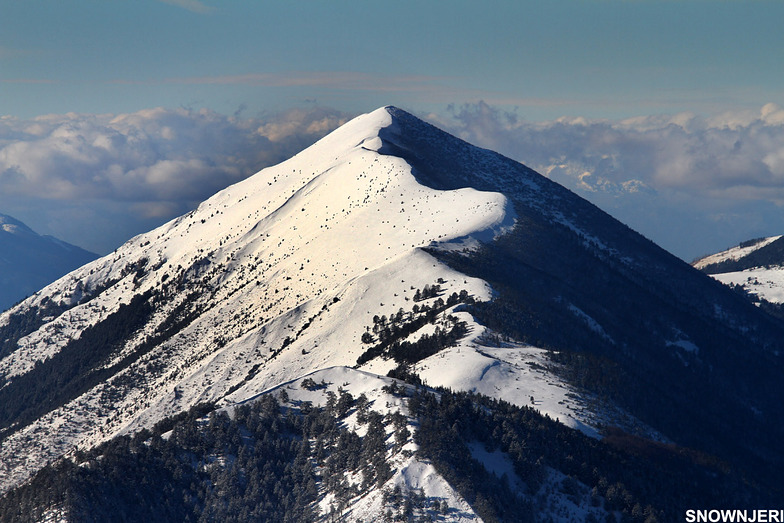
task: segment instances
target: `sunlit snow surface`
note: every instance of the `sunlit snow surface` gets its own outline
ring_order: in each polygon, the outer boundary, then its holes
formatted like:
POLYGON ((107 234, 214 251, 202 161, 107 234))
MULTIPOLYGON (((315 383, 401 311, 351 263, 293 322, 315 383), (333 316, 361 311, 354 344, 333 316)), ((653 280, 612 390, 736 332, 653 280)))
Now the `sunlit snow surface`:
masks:
MULTIPOLYGON (((379 131, 393 121, 384 107, 352 121, 294 157, 216 194, 190 213, 127 242, 114 253, 85 266, 55 282, 0 317, 0 326, 13 314, 50 301, 70 308, 21 340, 17 351, 0 360, 0 374, 11 378, 30 371, 36 363, 52 357, 72 339, 148 290, 154 291, 157 312, 106 366, 120 361, 156 332, 177 307, 185 302, 199 313, 182 330, 107 380, 4 440, 0 452, 0 493, 21 481, 36 469, 77 447, 89 447, 118 434, 132 432, 205 400, 228 406, 317 370, 337 366, 353 366, 366 347, 359 341, 374 316, 412 310, 414 292, 441 279, 444 297, 464 289, 477 300, 489 300, 493 292, 484 281, 455 272, 425 252, 422 247, 454 248, 455 242, 467 247, 501 233, 515 222, 510 203, 503 194, 466 189, 441 192, 419 184, 402 158, 380 154, 379 131)), ((495 349, 481 344, 484 328, 463 311, 458 313, 472 333, 461 345, 424 360, 417 367, 428 384, 476 391, 521 405, 531 405, 554 418, 595 436, 596 409, 548 371, 540 349, 515 345, 495 349)), ((384 375, 395 363, 376 359, 362 369, 384 375)), ((434 472, 421 468, 421 480, 434 472)))
POLYGON ((780 267, 773 267, 771 268, 755 268, 742 271, 725 273, 712 275, 717 280, 729 285, 738 285, 742 286, 751 294, 770 302, 777 303, 784 303, 784 268, 780 267))
MULTIPOLYGON (((757 267, 739 271, 735 271, 716 274, 710 274, 713 278, 727 285, 737 285, 743 287, 752 295, 773 303, 784 303, 784 266, 772 266, 770 267, 757 267)), ((701 259, 694 263, 695 268, 701 269, 709 265, 729 260, 738 260, 778 240, 782 236, 773 236, 764 239, 752 245, 744 247, 735 247, 701 259)))
POLYGON ((700 269, 710 265, 730 260, 738 260, 763 247, 779 239, 782 236, 773 236, 764 239, 755 244, 744 247, 737 246, 721 252, 701 258, 693 264, 695 268, 700 269))

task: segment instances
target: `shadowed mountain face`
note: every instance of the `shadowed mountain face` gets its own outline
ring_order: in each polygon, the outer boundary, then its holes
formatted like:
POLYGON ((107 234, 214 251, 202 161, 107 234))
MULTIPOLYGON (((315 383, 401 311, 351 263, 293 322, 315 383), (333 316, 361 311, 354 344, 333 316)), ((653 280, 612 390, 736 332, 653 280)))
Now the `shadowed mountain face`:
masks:
MULTIPOLYGON (((395 123, 381 131, 385 152, 401 156, 414 167, 414 174, 421 183, 444 189, 469 187, 505 193, 514 203, 518 221, 513 231, 471 253, 430 251, 459 271, 488 281, 499 294, 495 300, 475 307, 476 318, 492 328, 541 347, 557 350, 573 381, 610 398, 681 444, 701 449, 757 472, 764 470, 772 478, 783 463, 780 442, 784 434, 784 421, 779 414, 784 393, 784 326, 736 294, 670 254, 584 200, 520 164, 491 152, 478 149, 393 108, 395 123)), ((777 248, 775 241, 764 252, 777 248)))
POLYGON ((0 311, 7 309, 14 303, 30 295, 56 279, 90 261, 96 259, 97 255, 49 236, 40 236, 21 222, 9 216, 0 214, 0 311))
MULTIPOLYGON (((289 160, 217 193, 190 213, 126 243, 113 254, 90 263, 0 316, 0 491, 18 485, 46 463, 79 448, 91 448, 114 437, 133 434, 205 402, 231 409, 285 384, 286 396, 327 387, 302 377, 331 368, 329 374, 356 394, 391 385, 378 375, 393 374, 465 391, 481 391, 515 406, 507 416, 520 417, 531 408, 551 417, 550 421, 529 420, 532 432, 522 436, 499 417, 496 430, 474 430, 434 411, 415 415, 434 416, 428 442, 431 459, 451 461, 437 435, 465 442, 467 454, 487 455, 498 445, 545 479, 547 466, 618 497, 610 471, 629 469, 623 458, 607 456, 563 424, 595 437, 604 433, 625 452, 663 456, 656 477, 675 474, 667 462, 685 460, 697 479, 719 470, 730 487, 746 477, 765 485, 762 497, 783 488, 776 471, 784 462, 780 441, 784 437, 782 363, 784 324, 663 250, 586 201, 515 161, 466 143, 392 106, 357 118, 289 160), (545 457, 526 442, 540 441, 542 450, 555 432, 566 447, 545 457), (606 426, 616 425, 659 440, 654 444, 606 426), (501 434, 507 429, 522 441, 512 449, 501 434), (627 416, 606 417, 606 404, 627 416), (602 482, 591 464, 608 471, 602 482), (488 447, 475 450, 480 433, 488 447)), ((369 500, 394 484, 380 482, 374 487, 361 482, 343 491, 369 500)), ((679 488, 658 485, 661 500, 677 497, 679 488)), ((231 463, 234 458, 206 456, 217 463, 231 463)), ((646 487, 638 483, 642 507, 646 487)))

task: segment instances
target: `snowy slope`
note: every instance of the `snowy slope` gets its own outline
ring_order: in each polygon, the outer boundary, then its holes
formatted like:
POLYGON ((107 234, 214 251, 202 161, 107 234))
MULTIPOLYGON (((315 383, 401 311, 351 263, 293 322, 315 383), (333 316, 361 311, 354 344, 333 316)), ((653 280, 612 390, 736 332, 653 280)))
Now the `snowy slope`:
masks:
POLYGON ((774 303, 784 303, 784 258, 781 254, 782 236, 778 235, 742 243, 741 245, 706 257, 696 261, 694 267, 707 272, 717 280, 727 285, 733 285, 742 287, 753 296, 774 303))
POLYGON ((712 275, 715 279, 727 285, 738 285, 743 287, 752 295, 770 302, 779 304, 784 303, 784 269, 781 267, 776 267, 768 268, 760 267, 747 270, 722 273, 712 275))
MULTIPOLYGON (((81 393, 59 397, 59 403, 22 426, 11 426, 0 452, 0 491, 20 482, 37 468, 76 447, 89 447, 114 435, 131 432, 203 401, 240 402, 265 390, 321 368, 354 364, 364 349, 360 339, 376 315, 412 310, 414 292, 441 279, 443 296, 464 290, 476 300, 488 300, 493 292, 485 282, 456 273, 421 248, 465 249, 500 234, 514 223, 515 215, 505 195, 472 189, 438 190, 419 184, 406 160, 378 152, 383 144, 378 132, 394 122, 389 110, 383 108, 357 118, 289 160, 219 192, 190 213, 126 243, 114 253, 85 266, 58 280, 0 317, 0 328, 25 318, 34 327, 1 356, 0 372, 10 388, 44 362, 53 362, 82 336, 111 321, 139 322, 107 355, 95 361, 81 393), (140 319, 131 314, 147 303, 153 311, 140 319), (90 383, 89 379, 100 371, 108 376, 90 383)), ((437 384, 482 391, 523 404, 533 394, 547 413, 582 428, 594 415, 563 400, 567 387, 553 376, 547 385, 543 373, 532 374, 518 361, 535 348, 514 347, 497 356, 477 352, 474 341, 485 329, 463 313, 472 333, 465 350, 505 365, 504 375, 458 376, 443 372, 437 384)), ((422 369, 451 368, 451 353, 423 362, 422 369)), ((383 375, 395 364, 378 359, 367 367, 383 375)))
POLYGON ((746 257, 752 253, 778 240, 782 236, 774 236, 765 238, 750 244, 743 244, 712 255, 706 256, 694 262, 693 266, 698 269, 702 269, 708 266, 730 260, 736 261, 746 257))
MULTIPOLYGON (((394 472, 391 478, 383 485, 364 492, 348 503, 349 507, 339 515, 340 521, 368 521, 385 512, 389 507, 383 502, 383 490, 391 491, 398 487, 404 495, 416 492, 424 495, 430 507, 434 501, 445 503, 450 507, 448 520, 458 522, 481 521, 470 506, 455 489, 440 476, 429 462, 418 459, 415 453, 417 446, 410 437, 408 442, 396 449, 390 443, 387 460, 394 472)), ((297 408, 306 402, 318 407, 325 407, 328 393, 338 396, 344 390, 356 398, 363 394, 369 402, 368 408, 372 411, 385 415, 398 412, 406 416, 408 430, 412 435, 416 430, 404 399, 383 390, 397 380, 344 367, 333 367, 317 371, 264 392, 278 396, 284 390, 288 399, 283 405, 297 408), (303 379, 309 379, 324 386, 312 391, 302 386, 303 379)), ((368 427, 358 422, 356 411, 342 422, 351 430, 363 437, 368 427)), ((329 514, 333 500, 330 495, 321 497, 319 504, 322 514, 329 514)), ((393 441, 394 427, 387 425, 385 439, 393 441)), ((404 384, 398 386, 412 388, 404 384)), ((362 478, 354 478, 358 483, 362 478)))
MULTIPOLYGON (((426 510, 420 516, 454 522, 481 521, 469 504, 435 469, 432 463, 417 456, 418 447, 411 436, 402 446, 392 445, 395 429, 391 424, 386 427, 385 437, 389 441, 387 461, 394 471, 392 477, 383 485, 362 493, 348 503, 348 508, 338 514, 340 521, 369 521, 390 509, 389 505, 384 503, 383 493, 397 489, 404 495, 415 493, 424 497, 424 507, 433 507, 435 502, 448 505, 449 509, 445 512, 426 510)), ((337 397, 344 391, 356 398, 363 394, 369 402, 368 409, 386 416, 393 413, 402 413, 406 418, 408 430, 413 437, 419 427, 411 416, 407 398, 389 392, 389 386, 394 383, 408 394, 413 393, 413 387, 378 375, 344 367, 334 367, 317 371, 264 392, 278 396, 285 390, 285 405, 298 410, 305 402, 318 407, 325 407, 330 392, 337 397), (306 378, 321 386, 310 391, 302 385, 306 378)), ((557 471, 549 469, 548 476, 534 496, 540 507, 549 507, 560 521, 584 521, 590 515, 598 520, 607 515, 602 506, 603 500, 596 499, 592 505, 587 494, 582 501, 578 496, 568 496, 552 486, 561 483, 566 477, 557 471)), ((487 471, 500 477, 507 474, 521 499, 530 496, 526 487, 526 481, 518 477, 508 456, 499 450, 489 454, 481 444, 472 444, 471 450, 472 457, 481 463, 487 471)), ((363 437, 368 427, 359 422, 356 410, 343 421, 344 426, 363 437)), ((333 501, 329 495, 321 498, 319 505, 325 521, 333 501)), ((580 485, 581 490, 590 491, 584 485, 580 485)))

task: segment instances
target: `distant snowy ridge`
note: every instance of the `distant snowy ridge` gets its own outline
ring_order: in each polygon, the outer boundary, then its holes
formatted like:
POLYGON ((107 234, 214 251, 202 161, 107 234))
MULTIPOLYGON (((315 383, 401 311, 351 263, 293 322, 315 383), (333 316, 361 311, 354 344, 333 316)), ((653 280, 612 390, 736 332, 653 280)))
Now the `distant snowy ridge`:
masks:
POLYGON ((701 270, 708 266, 731 260, 739 260, 781 238, 781 235, 758 239, 758 241, 753 241, 749 246, 746 241, 740 245, 715 254, 709 255, 699 259, 693 263, 694 267, 701 270))
POLYGON ((32 236, 36 234, 23 223, 7 215, 0 214, 0 227, 4 231, 11 234, 18 235, 32 236))
POLYGON ((778 235, 742 243, 741 245, 701 259, 694 263, 695 268, 708 272, 715 279, 727 285, 741 287, 753 297, 761 299, 774 304, 784 304, 784 248, 782 236, 778 235))

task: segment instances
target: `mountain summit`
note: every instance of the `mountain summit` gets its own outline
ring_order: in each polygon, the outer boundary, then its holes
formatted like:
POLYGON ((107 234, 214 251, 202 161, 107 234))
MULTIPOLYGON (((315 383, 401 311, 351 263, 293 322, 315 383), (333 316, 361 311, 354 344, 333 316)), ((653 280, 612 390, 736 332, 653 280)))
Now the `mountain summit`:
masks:
POLYGON ((127 242, 110 255, 82 267, 40 291, 0 317, 4 329, 0 351, 0 374, 5 381, 0 426, 4 440, 2 464, 6 486, 28 473, 29 461, 18 461, 30 433, 47 432, 41 465, 76 445, 92 445, 112 435, 135 430, 203 401, 236 401, 320 368, 355 364, 364 350, 360 338, 374 317, 412 308, 414 291, 448 278, 440 293, 465 290, 477 299, 488 299, 492 292, 484 282, 457 274, 421 249, 433 245, 466 245, 500 232, 513 223, 513 209, 504 195, 467 188, 442 192, 418 183, 405 159, 377 152, 384 145, 379 132, 395 122, 390 110, 383 108, 352 121, 289 160, 223 190, 186 215, 127 242), (70 384, 60 388, 39 376, 43 373, 70 384))
POLYGON ((70 273, 0 316, 0 490, 13 488, 49 462, 124 435, 139 434, 170 417, 205 403, 226 409, 255 400, 266 390, 288 390, 308 375, 308 401, 319 399, 319 379, 343 381, 342 390, 363 391, 390 386, 385 375, 417 377, 429 385, 478 392, 546 415, 593 438, 601 438, 610 425, 657 454, 665 444, 724 463, 768 481, 783 461, 780 445, 784 424, 778 414, 784 394, 781 386, 783 325, 577 196, 521 164, 466 143, 394 107, 385 107, 353 120, 294 157, 215 194, 190 213, 132 239, 111 254, 70 273))

